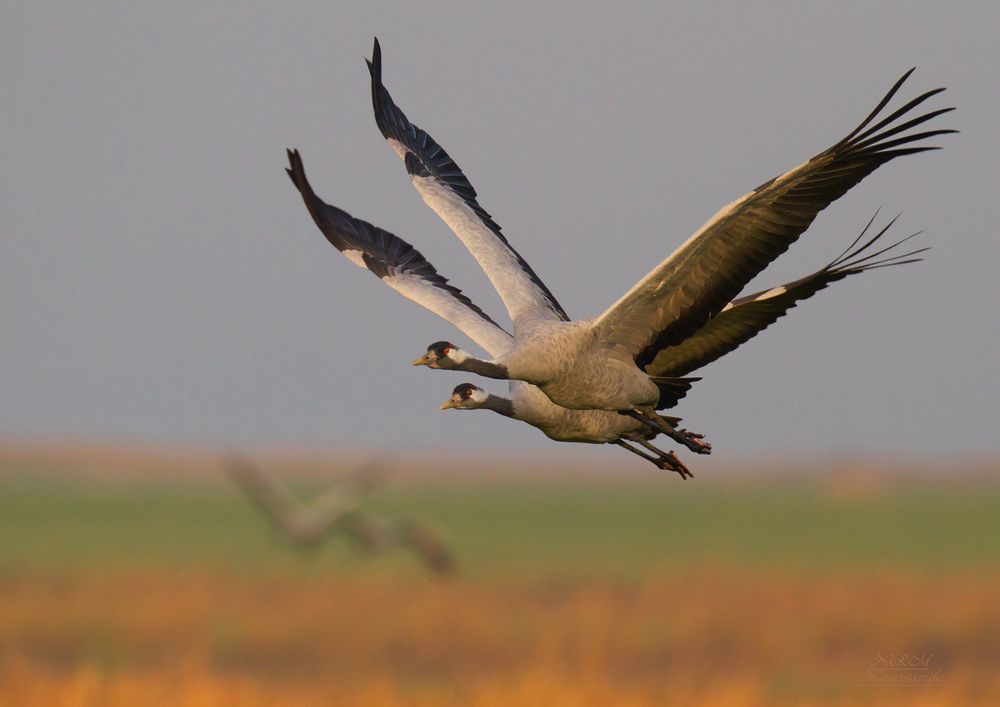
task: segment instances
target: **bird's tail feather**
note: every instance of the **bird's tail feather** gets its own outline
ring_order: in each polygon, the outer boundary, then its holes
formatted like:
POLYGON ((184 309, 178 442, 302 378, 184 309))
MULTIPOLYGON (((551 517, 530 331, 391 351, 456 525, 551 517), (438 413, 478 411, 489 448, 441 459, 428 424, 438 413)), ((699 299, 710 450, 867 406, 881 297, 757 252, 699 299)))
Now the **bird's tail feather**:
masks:
POLYGON ((701 377, 672 377, 650 376, 650 380, 658 387, 660 394, 659 401, 657 405, 657 410, 672 407, 686 395, 694 382, 701 380, 701 377))

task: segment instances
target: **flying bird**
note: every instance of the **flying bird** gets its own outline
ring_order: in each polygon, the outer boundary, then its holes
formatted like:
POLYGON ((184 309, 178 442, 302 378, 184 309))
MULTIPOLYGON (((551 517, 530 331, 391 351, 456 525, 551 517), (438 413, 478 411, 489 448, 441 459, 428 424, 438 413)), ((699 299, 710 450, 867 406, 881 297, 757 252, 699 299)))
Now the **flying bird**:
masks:
MULTIPOLYGON (((850 276, 881 268, 918 262, 923 259, 916 257, 930 249, 926 247, 903 253, 896 252, 899 246, 920 234, 914 234, 872 252, 873 247, 893 224, 895 218, 864 244, 857 246, 873 223, 874 217, 852 244, 836 259, 818 271, 792 282, 734 300, 692 336, 675 346, 669 347, 658 354, 659 364, 667 374, 674 376, 686 375, 729 353, 761 332, 799 303, 836 282, 850 276), (885 256, 891 250, 893 255, 885 256)), ((572 426, 575 415, 593 413, 598 411, 575 411, 552 404, 539 388, 519 381, 510 381, 510 398, 495 395, 471 383, 464 383, 455 387, 451 397, 440 406, 442 410, 449 409, 469 410, 485 409, 526 422, 540 429, 550 438, 561 440, 572 426)), ((456 348, 450 342, 439 342, 433 345, 427 355, 436 358, 449 355, 444 351, 456 348)), ((569 441, 597 441, 591 439, 569 441)))
MULTIPOLYGON (((302 159, 297 150, 288 150, 289 167, 285 170, 301 195, 310 214, 324 236, 352 263, 371 272, 392 289, 451 323, 491 355, 499 355, 512 345, 513 337, 461 291, 440 274, 424 256, 403 239, 325 202, 316 195, 307 178, 302 159)), ((509 386, 513 397, 518 398, 521 418, 540 429, 551 438, 563 441, 616 444, 666 470, 675 471, 685 478, 692 474, 673 452, 665 452, 653 446, 650 441, 660 433, 634 419, 604 410, 569 410, 554 404, 537 387, 511 379, 509 386)), ((671 384, 670 395, 677 400, 681 399, 695 379, 675 379, 671 384)), ((679 418, 667 417, 673 432, 698 440, 698 436, 676 428, 679 418)))
MULTIPOLYGON (((424 256, 403 239, 323 201, 309 183, 299 151, 290 149, 288 174, 321 232, 349 261, 373 273, 392 289, 451 323, 490 354, 499 355, 513 344, 513 337, 435 269, 424 256)), ((731 302, 699 331, 670 351, 670 364, 662 364, 673 382, 670 398, 680 400, 696 379, 681 377, 734 350, 785 314, 791 308, 833 282, 873 268, 914 262, 923 249, 878 259, 908 238, 874 252, 868 252, 894 222, 890 223, 859 247, 875 217, 842 255, 822 269, 800 280, 731 302)), ((552 440, 600 444, 615 444, 655 464, 658 468, 677 472, 683 479, 693 475, 673 451, 666 452, 651 444, 659 432, 636 419, 606 410, 573 410, 556 405, 536 386, 517 380, 508 381, 510 398, 495 397, 470 384, 457 386, 451 399, 441 408, 488 409, 535 426, 552 440)), ((449 359, 458 348, 448 342, 438 342, 427 355, 449 359)), ((665 417, 666 423, 675 428, 680 418, 665 417)), ((698 440, 696 434, 678 431, 698 440)))
MULTIPOLYGON (((914 70, 907 71, 862 122, 845 137, 806 162, 770 180, 726 206, 604 312, 592 319, 572 320, 549 289, 505 237, 499 225, 479 203, 477 192, 453 159, 429 134, 408 120, 383 85, 381 50, 376 38, 369 67, 375 120, 383 136, 403 161, 416 190, 474 256, 500 296, 513 323, 514 340, 486 361, 451 346, 444 356, 428 354, 415 362, 434 368, 465 371, 492 378, 521 380, 538 386, 552 402, 570 409, 615 411, 671 435, 671 425, 656 412, 678 402, 672 394, 673 357, 684 342, 716 318, 744 286, 791 245, 807 229, 819 212, 880 166, 896 158, 938 148, 926 144, 927 139, 957 131, 947 129, 913 130, 954 108, 940 108, 913 116, 916 108, 945 89, 929 90, 886 115, 887 106, 914 70)), ((699 437, 673 436, 698 452, 699 437)))
POLYGON ((276 532, 293 544, 305 548, 317 548, 333 536, 341 536, 361 550, 373 554, 397 547, 408 548, 422 560, 429 570, 438 574, 448 574, 453 568, 453 557, 447 546, 432 529, 413 519, 384 517, 359 509, 359 493, 369 492, 381 482, 385 470, 371 464, 351 475, 339 479, 339 483, 307 504, 302 504, 272 478, 244 457, 234 455, 227 459, 225 465, 228 474, 265 516, 276 532))

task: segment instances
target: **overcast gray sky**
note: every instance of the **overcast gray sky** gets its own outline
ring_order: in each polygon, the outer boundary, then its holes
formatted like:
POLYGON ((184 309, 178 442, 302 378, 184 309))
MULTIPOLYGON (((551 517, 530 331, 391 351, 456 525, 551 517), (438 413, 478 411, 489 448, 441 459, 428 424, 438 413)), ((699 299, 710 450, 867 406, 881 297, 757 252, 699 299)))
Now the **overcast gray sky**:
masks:
POLYGON ((905 97, 942 85, 950 89, 935 105, 958 105, 940 124, 961 129, 939 152, 896 160, 826 210, 797 245, 751 286, 765 287, 811 272, 839 253, 880 205, 887 217, 903 210, 897 235, 925 229, 919 243, 935 247, 924 264, 877 272, 833 285, 728 358, 701 371, 704 378, 677 411, 727 453, 990 453, 1000 451, 998 275, 1000 60, 996 3, 752 3, 735 10, 700 2, 685 8, 611 3, 473 4, 363 3, 120 3, 88 3, 6 3, 0 12, 3 118, 0 134, 0 328, 0 439, 65 437, 213 444, 432 447, 559 451, 536 430, 488 413, 444 413, 436 408, 466 376, 412 368, 407 363, 435 339, 463 337, 343 259, 324 241, 283 172, 286 146, 301 149, 314 186, 325 199, 408 240, 496 318, 504 311, 474 261, 422 202, 373 122, 365 64, 374 34, 383 42, 386 84, 401 107, 456 158, 505 232, 575 318, 597 315, 725 203, 835 142, 858 123, 902 72, 916 64, 905 97))

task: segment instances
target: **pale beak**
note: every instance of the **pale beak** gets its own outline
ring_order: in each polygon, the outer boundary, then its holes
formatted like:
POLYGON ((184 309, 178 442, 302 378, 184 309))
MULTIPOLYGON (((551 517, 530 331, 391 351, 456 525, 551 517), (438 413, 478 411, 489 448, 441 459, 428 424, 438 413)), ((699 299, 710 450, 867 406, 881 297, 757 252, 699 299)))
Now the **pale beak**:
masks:
POLYGON ((412 366, 430 365, 435 360, 431 358, 431 353, 429 352, 424 355, 410 362, 412 366))
POLYGON ((460 406, 460 401, 453 397, 440 405, 439 409, 442 410, 457 408, 460 406))

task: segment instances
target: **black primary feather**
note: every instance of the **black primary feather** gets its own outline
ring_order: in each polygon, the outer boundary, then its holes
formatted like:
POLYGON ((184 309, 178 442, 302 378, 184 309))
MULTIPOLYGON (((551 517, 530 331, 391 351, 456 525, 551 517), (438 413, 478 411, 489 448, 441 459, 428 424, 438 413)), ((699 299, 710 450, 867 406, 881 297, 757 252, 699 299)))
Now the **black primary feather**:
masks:
POLYGON ((412 275, 448 293, 485 320, 502 329, 499 325, 457 288, 452 285, 426 260, 422 254, 405 241, 391 233, 360 219, 354 218, 348 213, 323 201, 315 194, 306 176, 302 160, 297 150, 287 150, 290 166, 286 172, 300 193, 315 222, 328 241, 341 251, 360 251, 366 268, 381 279, 398 274, 412 275))
POLYGON ((371 75, 372 100, 376 123, 384 138, 394 140, 404 146, 407 151, 404 160, 407 171, 411 175, 432 177, 460 197, 490 231, 507 246, 525 272, 542 293, 552 311, 564 321, 568 321, 569 317, 553 295, 529 265, 511 245, 503 234, 501 228, 477 201, 477 192, 450 155, 424 131, 409 121, 403 112, 394 103, 381 78, 382 66, 380 45, 376 37, 374 43, 372 60, 366 61, 371 75))

